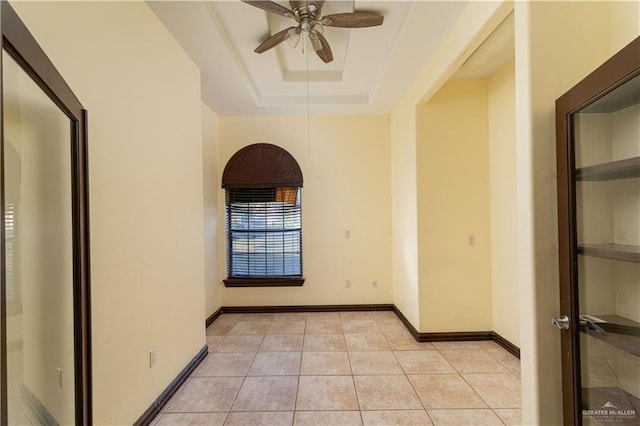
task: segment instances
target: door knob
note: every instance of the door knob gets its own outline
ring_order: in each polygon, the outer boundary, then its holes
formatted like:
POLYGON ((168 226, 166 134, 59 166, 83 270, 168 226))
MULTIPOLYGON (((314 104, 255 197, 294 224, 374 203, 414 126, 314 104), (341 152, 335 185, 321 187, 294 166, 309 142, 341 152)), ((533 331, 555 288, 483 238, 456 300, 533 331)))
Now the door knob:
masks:
POLYGON ((556 317, 552 318, 551 323, 557 326, 559 329, 564 330, 569 329, 569 318, 565 315, 561 317, 556 317))

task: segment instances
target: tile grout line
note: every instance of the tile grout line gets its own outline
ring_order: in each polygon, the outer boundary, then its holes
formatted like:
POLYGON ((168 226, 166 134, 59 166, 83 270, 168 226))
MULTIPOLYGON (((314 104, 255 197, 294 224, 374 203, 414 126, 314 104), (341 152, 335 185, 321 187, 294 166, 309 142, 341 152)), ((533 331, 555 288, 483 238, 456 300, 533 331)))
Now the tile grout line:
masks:
POLYGON ((308 316, 305 315, 305 322, 304 333, 302 337, 302 344, 300 350, 300 364, 298 370, 296 390, 293 407, 293 413, 291 421, 291 425, 294 426, 297 413, 297 405, 300 388, 301 373, 304 354, 304 346, 306 339, 307 320, 308 316))
MULTIPOLYGON (((344 345, 355 394, 356 401, 360 417, 360 421, 364 424, 363 410, 361 408, 355 381, 356 380, 353 368, 352 367, 352 352, 355 352, 349 348, 346 341, 346 334, 344 328, 344 322, 349 322, 350 320, 373 319, 376 329, 375 333, 371 332, 351 333, 354 334, 365 334, 363 335, 373 334, 380 335, 387 346, 387 349, 367 350, 363 352, 377 352, 381 351, 386 352, 391 352, 395 361, 402 371, 401 375, 405 377, 405 380, 409 382, 413 393, 420 403, 422 409, 426 414, 428 419, 434 424, 435 424, 434 420, 422 401, 418 396, 414 385, 410 380, 407 372, 400 362, 397 354, 406 351, 417 351, 422 350, 417 348, 414 349, 410 348, 403 350, 395 350, 393 346, 390 343, 383 329, 380 325, 380 321, 385 319, 385 317, 376 318, 375 316, 371 315, 362 318, 357 315, 350 317, 343 318, 342 313, 338 313, 338 319, 342 333, 318 333, 320 334, 339 335, 344 345)), ((239 393, 247 378, 254 376, 249 376, 249 372, 255 361, 266 338, 273 323, 277 322, 275 315, 272 315, 269 320, 269 326, 267 326, 267 330, 262 336, 260 343, 255 351, 253 351, 253 359, 249 367, 243 377, 243 379, 230 407, 226 414, 224 422, 226 423, 229 419, 234 404, 236 403, 239 393)), ((305 324, 302 335, 301 347, 299 351, 300 355, 300 362, 297 374, 297 383, 296 392, 294 400, 292 423, 295 424, 295 420, 297 411, 297 404, 299 395, 301 374, 303 365, 302 362, 304 355, 304 346, 307 340, 308 334, 314 334, 312 333, 308 333, 308 316, 305 314, 305 324)), ((432 347, 444 360, 461 379, 471 388, 473 392, 493 413, 497 417, 501 423, 507 422, 501 418, 495 410, 497 409, 492 408, 468 381, 467 381, 462 372, 455 368, 445 356, 441 352, 437 347, 432 347)), ((480 352, 487 354, 492 359, 496 361, 501 366, 507 370, 501 374, 512 375, 520 381, 520 377, 506 363, 483 347, 474 348, 474 350, 483 349, 480 352)), ((215 350, 221 346, 225 336, 231 336, 229 329, 216 344, 211 347, 212 353, 217 351, 215 350)), ((403 412, 413 410, 409 408, 403 409, 390 408, 382 411, 399 411, 403 412)), ((232 328, 239 322, 243 320, 241 316, 239 316, 231 327, 232 328)), ((322 411, 328 411, 345 412, 351 410, 319 410, 322 411)), ((258 321, 261 318, 257 317, 250 319, 258 321)), ((345 376, 342 374, 336 374, 330 376, 345 376)), ((340 350, 332 350, 331 352, 343 352, 340 350)), ((294 335, 299 333, 283 333, 289 335, 289 334, 294 335)), ((468 374, 485 374, 483 373, 465 373, 468 374)), ((439 411, 449 411, 449 409, 443 409, 439 411)), ((273 376, 268 374, 264 377, 273 376)), ((479 408, 470 410, 481 410, 479 408)), ((520 407, 516 407, 515 409, 520 409, 520 407)), ((310 410, 301 410, 305 412, 310 410)), ((390 330, 395 331, 392 327, 390 330)), ((298 318, 290 318, 292 320, 298 318)), ((289 352, 291 351, 281 351, 283 352, 289 352)), ((438 373, 442 375, 446 373, 438 373)), ((370 374, 374 376, 378 374, 370 374)), ((191 381, 191 377, 187 380, 191 381)), ((380 410, 372 410, 376 412, 380 410)), ((384 373, 380 373, 380 374, 385 375, 384 373)), ((355 329, 357 332, 357 327, 355 329)))
MULTIPOLYGON (((225 414, 225 417, 222 423, 223 425, 226 424, 231 412, 232 407, 236 400, 241 388, 244 383, 244 381, 251 365, 249 365, 249 367, 246 372, 235 396, 228 409, 225 414)), ((220 346, 224 340, 224 339, 228 334, 228 332, 226 332, 221 340, 218 344, 217 346, 220 346)), ((239 321, 235 321, 233 325, 234 326, 239 321)), ((214 351, 215 353, 215 348, 214 351)), ((255 360, 255 355, 254 358, 255 360)))
POLYGON ((248 376, 250 370, 254 363, 258 353, 261 346, 264 341, 266 334, 263 337, 254 354, 253 359, 249 367, 244 375, 233 400, 230 405, 225 418, 223 425, 227 422, 232 412, 233 407, 236 402, 240 392, 248 376))
MULTIPOLYGON (((464 377, 463 373, 459 372, 459 374, 464 381, 473 391, 486 405, 494 414, 500 421, 504 425, 506 425, 505 421, 502 418, 495 410, 497 408, 492 407, 479 393, 472 384, 467 381, 466 377, 464 377)), ((504 366, 509 371, 506 373, 465 373, 468 374, 512 374, 507 367, 503 365, 500 361, 494 357, 491 357, 504 366)), ((484 352, 490 356, 492 355, 483 349, 485 348, 480 348, 484 352)))
POLYGON ((424 403, 418 394, 416 390, 414 385, 410 379, 408 374, 402 365, 402 364, 395 354, 395 351, 392 351, 394 357, 400 366, 401 370, 403 371, 405 378, 408 382, 426 414, 430 421, 431 421, 432 425, 436 425, 433 419, 429 413, 424 403))
MULTIPOLYGON (((360 419, 362 425, 364 425, 364 420, 362 415, 362 411, 358 395, 357 388, 355 381, 355 376, 353 373, 353 369, 351 363, 351 357, 349 352, 347 349, 346 353, 349 364, 349 366, 355 397, 358 410, 360 419)), ((346 347, 346 338, 345 340, 345 349, 346 347)), ((344 338, 344 332, 343 334, 343 340, 344 338)))
MULTIPOLYGON (((462 372, 457 369, 450 363, 456 372, 460 377, 471 389, 476 395, 486 406, 487 409, 488 407, 500 421, 505 424, 501 417, 495 411, 490 405, 479 393, 467 380, 464 376, 462 372)), ((442 354, 440 355, 448 362, 450 361, 442 354)), ((479 349, 486 353, 483 348, 478 347, 479 349)), ((484 374, 482 373, 475 373, 478 374, 484 374)), ((472 374, 471 372, 466 374, 472 374)), ((439 352, 437 348, 435 349, 439 352)), ((491 356, 490 354, 487 355, 491 356)))
MULTIPOLYGON (((351 374, 357 404, 361 423, 363 425, 365 424, 363 415, 363 411, 360 403, 360 399, 358 395, 357 386, 355 382, 356 380, 356 375, 353 370, 353 366, 351 362, 351 352, 358 352, 356 351, 349 351, 347 347, 347 355, 349 362, 349 366, 351 374)), ((376 326, 382 335, 382 331, 379 327, 374 317, 373 319, 376 326)), ((390 345, 383 335, 384 342, 388 345, 390 350, 390 345)), ((344 335, 344 326, 343 328, 343 338, 345 341, 346 346, 346 338, 344 335)))
MULTIPOLYGON (((508 372, 514 375, 520 379, 521 379, 519 373, 518 374, 511 369, 504 361, 490 353, 487 349, 483 348, 482 348, 487 354, 497 361, 508 370, 508 372)), ((518 359, 517 358, 510 354, 509 355, 511 356, 516 359, 518 359)), ((520 361, 519 359, 518 362, 520 361)))
MULTIPOLYGON (((501 418, 494 410, 491 406, 467 380, 465 376, 460 372, 458 373, 461 378, 472 390, 478 397, 486 406, 486 407, 490 409, 502 423, 504 423, 501 418)), ((480 374, 485 374, 483 373, 477 373, 480 374)), ((472 373, 468 373, 466 374, 470 374, 472 373)))

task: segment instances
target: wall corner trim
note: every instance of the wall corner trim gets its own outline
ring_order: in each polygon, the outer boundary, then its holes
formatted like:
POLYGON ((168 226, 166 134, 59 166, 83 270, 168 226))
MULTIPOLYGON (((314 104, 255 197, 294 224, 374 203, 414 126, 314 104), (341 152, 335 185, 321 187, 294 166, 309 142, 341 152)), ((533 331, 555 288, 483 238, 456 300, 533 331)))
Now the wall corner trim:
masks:
POLYGON ((482 341, 491 340, 513 355, 520 359, 520 348, 509 341, 494 331, 475 331, 453 332, 439 332, 421 333, 412 325, 398 308, 394 304, 393 310, 417 342, 431 342, 454 341, 482 341))
POLYGON ((513 355, 520 359, 520 348, 514 344, 497 333, 492 331, 492 339, 500 346, 513 355))
POLYGON ((223 312, 222 307, 220 307, 207 318, 205 323, 206 327, 209 327, 223 312))

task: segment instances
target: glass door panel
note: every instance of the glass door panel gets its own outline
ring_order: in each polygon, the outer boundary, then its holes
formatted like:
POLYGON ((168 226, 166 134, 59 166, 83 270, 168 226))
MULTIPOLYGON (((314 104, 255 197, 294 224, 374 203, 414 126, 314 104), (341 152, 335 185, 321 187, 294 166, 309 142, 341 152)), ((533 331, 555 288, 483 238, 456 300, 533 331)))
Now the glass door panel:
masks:
POLYGON ((573 116, 575 148, 575 174, 578 297, 579 317, 580 376, 582 391, 582 420, 584 425, 617 424, 640 424, 640 90, 640 74, 580 111, 573 116))
POLYGON ((3 51, 3 83, 5 230, 7 328, 6 332, 7 360, 8 424, 75 424, 75 408, 73 272, 72 180, 71 124, 69 119, 7 53, 3 51))

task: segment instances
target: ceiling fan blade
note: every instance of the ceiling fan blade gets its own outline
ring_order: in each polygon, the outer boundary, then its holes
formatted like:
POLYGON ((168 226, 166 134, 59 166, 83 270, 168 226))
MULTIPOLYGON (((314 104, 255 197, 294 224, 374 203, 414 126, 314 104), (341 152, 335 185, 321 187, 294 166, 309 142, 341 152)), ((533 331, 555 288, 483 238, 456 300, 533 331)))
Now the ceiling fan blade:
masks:
POLYGON ((262 53, 270 49, 283 42, 287 37, 289 30, 297 28, 295 27, 289 27, 277 33, 270 37, 259 45, 254 51, 254 52, 258 53, 262 53))
POLYGON ((266 11, 287 17, 293 17, 293 12, 285 7, 278 4, 272 1, 266 0, 242 0, 243 2, 266 11))
POLYGON ((320 41, 322 48, 316 51, 316 53, 320 58, 323 62, 328 63, 332 61, 333 57, 332 52, 327 40, 319 31, 314 34, 317 35, 319 41, 320 41))
POLYGON ((382 24, 384 17, 375 13, 361 12, 354 12, 352 13, 342 13, 324 16, 322 19, 322 24, 326 26, 349 28, 357 28, 377 26, 382 24))

